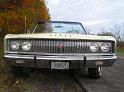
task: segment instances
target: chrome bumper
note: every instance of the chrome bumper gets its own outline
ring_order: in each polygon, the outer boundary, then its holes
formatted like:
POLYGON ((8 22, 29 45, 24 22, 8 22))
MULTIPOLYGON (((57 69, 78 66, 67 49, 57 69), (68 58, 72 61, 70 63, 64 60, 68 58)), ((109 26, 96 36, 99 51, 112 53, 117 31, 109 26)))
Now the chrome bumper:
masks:
POLYGON ((50 68, 50 62, 53 61, 66 61, 70 62, 70 69, 79 69, 85 67, 91 67, 106 66, 112 66, 116 60, 117 58, 117 56, 115 55, 53 55, 55 56, 47 55, 42 56, 38 55, 22 55, 8 54, 4 56, 6 62, 7 61, 10 65, 17 66, 31 67, 44 68, 50 68))

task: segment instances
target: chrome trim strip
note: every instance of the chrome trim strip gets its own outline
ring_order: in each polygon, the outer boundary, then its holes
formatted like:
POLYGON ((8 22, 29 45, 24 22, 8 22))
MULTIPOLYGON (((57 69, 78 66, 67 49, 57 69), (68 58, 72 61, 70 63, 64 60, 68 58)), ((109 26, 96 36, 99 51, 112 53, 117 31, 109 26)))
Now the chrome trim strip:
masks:
POLYGON ((39 60, 43 60, 41 59, 46 60, 84 60, 84 56, 37 56, 36 59, 39 60))
POLYGON ((8 58, 15 59, 34 59, 34 56, 24 55, 5 55, 4 58, 8 58))
MULTIPOLYGON (((72 56, 73 55, 63 56, 65 55, 61 56, 52 56, 54 55, 50 56, 38 56, 37 54, 36 59, 41 60, 39 59, 44 60, 84 60, 84 56, 80 55, 76 55, 72 56)), ((98 55, 100 56, 96 55, 98 56, 93 55, 95 56, 89 55, 91 56, 86 56, 86 60, 92 61, 93 60, 116 60, 117 58, 117 56, 113 55, 115 56, 102 56, 98 55)), ((14 55, 7 55, 3 56, 6 58, 17 59, 34 59, 34 55, 16 55, 12 54, 14 55)))
POLYGON ((117 56, 88 56, 87 55, 86 60, 92 61, 93 60, 114 60, 112 59, 116 60, 117 58, 117 56))
POLYGON ((32 53, 28 52, 20 52, 22 53, 16 52, 7 52, 7 51, 4 53, 9 54, 25 54, 30 55, 28 54, 33 55, 87 55, 85 56, 89 55, 87 56, 92 55, 104 55, 102 56, 106 55, 107 57, 107 55, 111 56, 116 55, 115 53, 111 54, 112 53, 40 53, 36 52, 32 53))

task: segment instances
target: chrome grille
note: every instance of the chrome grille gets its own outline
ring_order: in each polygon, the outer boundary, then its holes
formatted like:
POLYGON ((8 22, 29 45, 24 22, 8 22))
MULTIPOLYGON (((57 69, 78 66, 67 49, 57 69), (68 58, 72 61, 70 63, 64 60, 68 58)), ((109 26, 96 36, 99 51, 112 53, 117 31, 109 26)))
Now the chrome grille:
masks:
MULTIPOLYGON (((93 41, 74 40, 67 40, 51 39, 34 39, 36 40, 32 39, 30 39, 24 40, 26 39, 22 40, 24 39, 19 40, 15 39, 15 40, 13 38, 12 40, 8 40, 7 42, 8 44, 12 42, 11 41, 20 41, 20 43, 22 43, 26 41, 31 42, 32 46, 30 51, 27 52, 34 53, 66 53, 64 54, 69 53, 92 53, 89 48, 90 42, 91 42, 93 41), (59 45, 57 44, 63 45, 63 48, 56 47, 59 45)), ((20 53, 23 52, 20 48, 20 52, 19 50, 20 53)), ((8 48, 7 47, 8 51, 12 51, 8 48)), ((110 52, 111 54, 112 52, 112 48, 110 52)), ((98 53, 100 53, 99 51, 98 53)))
MULTIPOLYGON (((32 49, 29 51, 31 52, 46 53, 83 53, 88 51, 84 51, 86 50, 85 49, 89 49, 85 44, 88 44, 86 42, 80 41, 75 41, 67 40, 69 41, 61 40, 48 40, 44 39, 46 40, 34 40, 30 41, 32 44, 32 49), (59 45, 63 45, 63 48, 56 47, 59 45), (84 49, 82 48, 86 48, 84 49)), ((22 40, 21 42, 23 42, 22 40)))

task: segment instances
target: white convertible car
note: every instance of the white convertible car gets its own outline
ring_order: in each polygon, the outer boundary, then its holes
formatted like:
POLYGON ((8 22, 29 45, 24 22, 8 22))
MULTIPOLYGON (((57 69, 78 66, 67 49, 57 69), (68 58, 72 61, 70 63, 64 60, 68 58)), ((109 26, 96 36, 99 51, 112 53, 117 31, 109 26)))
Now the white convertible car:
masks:
POLYGON ((101 68, 103 67, 112 66, 114 62, 115 62, 117 58, 116 53, 116 40, 115 38, 110 36, 106 36, 88 35, 85 30, 81 23, 76 22, 56 21, 51 21, 49 22, 38 22, 32 32, 33 33, 27 34, 9 34, 5 36, 4 43, 4 53, 5 53, 4 57, 6 62, 10 65, 11 65, 12 73, 16 76, 23 73, 25 71, 22 71, 24 67, 29 68, 42 68, 54 70, 67 70, 82 69, 86 68, 88 69, 89 77, 92 78, 100 78, 101 72, 101 68))

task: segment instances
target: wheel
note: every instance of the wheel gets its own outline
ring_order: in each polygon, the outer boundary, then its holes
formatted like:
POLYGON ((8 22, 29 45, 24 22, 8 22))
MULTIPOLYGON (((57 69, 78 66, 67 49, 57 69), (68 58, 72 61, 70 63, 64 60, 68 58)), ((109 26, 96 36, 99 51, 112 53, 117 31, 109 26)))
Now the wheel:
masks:
POLYGON ((11 66, 11 71, 14 76, 19 78, 24 77, 28 77, 29 76, 27 72, 26 73, 22 67, 11 66))
POLYGON ((96 68, 88 68, 88 73, 90 78, 96 79, 100 79, 101 75, 102 68, 100 67, 96 68))

